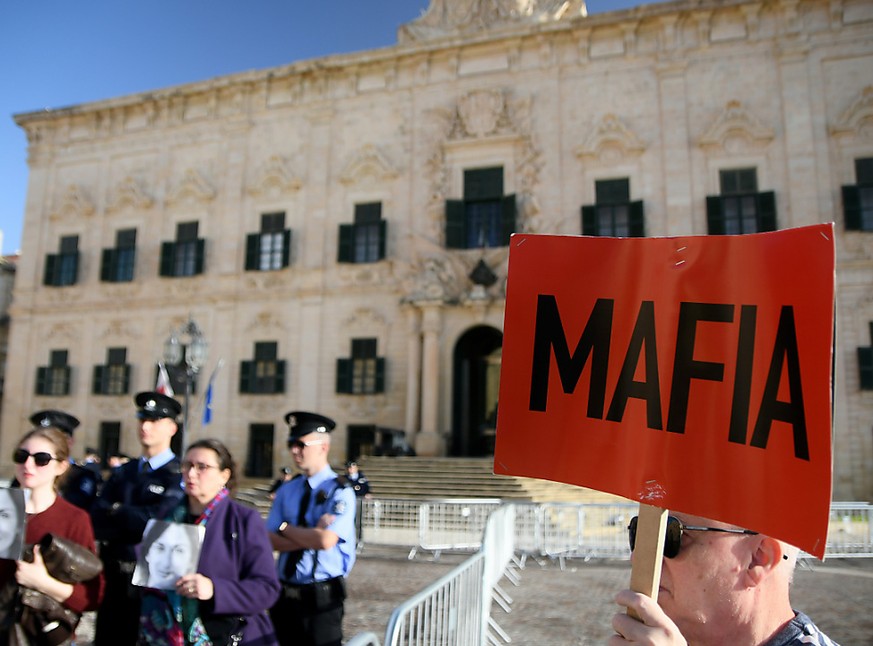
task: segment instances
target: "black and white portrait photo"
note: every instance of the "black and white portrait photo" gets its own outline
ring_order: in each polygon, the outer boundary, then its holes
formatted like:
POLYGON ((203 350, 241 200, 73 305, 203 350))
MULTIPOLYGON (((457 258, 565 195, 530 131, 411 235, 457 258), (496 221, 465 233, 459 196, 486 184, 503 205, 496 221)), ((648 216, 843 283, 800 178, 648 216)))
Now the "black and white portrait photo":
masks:
POLYGON ((19 559, 23 548, 25 520, 25 491, 19 488, 0 488, 0 559, 19 559))
POLYGON ((163 590, 173 590, 176 582, 182 575, 196 573, 205 529, 203 526, 154 520, 148 522, 138 552, 138 557, 132 580, 133 585, 163 590))

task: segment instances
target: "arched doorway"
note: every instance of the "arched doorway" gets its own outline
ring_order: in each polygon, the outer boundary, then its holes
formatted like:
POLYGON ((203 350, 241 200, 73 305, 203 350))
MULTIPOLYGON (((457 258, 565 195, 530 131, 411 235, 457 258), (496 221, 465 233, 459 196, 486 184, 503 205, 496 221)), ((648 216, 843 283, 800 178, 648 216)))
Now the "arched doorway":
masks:
POLYGON ((493 454, 502 341, 502 332, 488 326, 477 326, 464 333, 456 343, 453 359, 453 418, 450 456, 483 456, 493 454))

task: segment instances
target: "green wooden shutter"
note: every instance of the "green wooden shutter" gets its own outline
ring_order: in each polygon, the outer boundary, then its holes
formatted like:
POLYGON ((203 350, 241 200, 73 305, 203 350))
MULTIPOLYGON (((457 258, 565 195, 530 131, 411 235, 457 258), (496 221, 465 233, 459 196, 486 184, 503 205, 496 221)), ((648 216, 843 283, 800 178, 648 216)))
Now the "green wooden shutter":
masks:
POLYGON ((858 347, 857 351, 859 367, 859 374, 860 388, 863 390, 873 390, 873 347, 858 347))
POLYGON ((115 264, 115 249, 102 249, 101 268, 101 273, 100 280, 103 282, 113 282, 113 274, 114 276, 113 268, 115 264))
POLYGON ((122 387, 122 392, 126 394, 129 390, 130 383, 131 365, 129 364, 125 364, 124 369, 124 373, 122 387))
POLYGON ((773 191, 758 193, 756 196, 756 205, 758 214, 759 232, 777 231, 777 226, 775 196, 773 191))
POLYGON ((352 394, 352 360, 348 358, 338 358, 337 360, 336 391, 338 393, 352 394))
POLYGON ((273 393, 285 393, 286 373, 286 360, 278 360, 276 363, 276 374, 273 393))
POLYGON ((378 260, 383 260, 386 256, 386 249, 387 227, 387 220, 380 220, 378 225, 379 227, 379 239, 378 260))
POLYGON ((240 382, 239 389, 240 393, 252 393, 252 386, 254 367, 254 361, 245 361, 241 361, 240 374, 240 382))
POLYGON ((166 241, 161 243, 161 251, 159 269, 159 276, 172 277, 175 275, 174 270, 175 248, 177 243, 170 241, 166 241))
POLYGON ((375 393, 385 393, 385 384, 386 362, 385 357, 377 357, 376 360, 375 387, 375 393))
POLYGON ((339 224, 338 241, 338 262, 345 263, 350 263, 354 262, 354 238, 355 226, 352 224, 339 224))
POLYGON ((706 202, 708 233, 710 235, 722 235, 725 233, 724 220, 722 210, 722 200, 720 196, 706 196, 706 202))
POLYGON ((634 201, 629 204, 629 222, 630 236, 635 237, 645 237, 644 206, 643 201, 634 201))
POLYGON ((283 237, 282 260, 281 267, 288 267, 290 264, 290 254, 292 237, 290 228, 283 231, 283 237))
POLYGON ((197 275, 202 274, 204 270, 205 256, 205 238, 198 238, 196 242, 196 248, 195 265, 194 274, 197 275))
POLYGON ((94 368, 92 382, 92 394, 98 395, 105 394, 104 383, 105 366, 101 365, 96 365, 94 368))
POLYGON ((581 208, 581 222, 582 226, 581 230, 583 235, 594 236, 598 235, 597 224, 596 209, 596 205, 583 205, 581 208))
POLYGON ((38 367, 37 371, 35 389, 35 394, 40 395, 45 395, 47 390, 48 367, 38 367))
POLYGON ((500 238, 502 246, 508 246, 509 244, 511 235, 516 231, 516 223, 517 211, 516 198, 515 193, 501 197, 501 233, 500 238))
POLYGON ((43 284, 47 286, 54 286, 56 282, 55 274, 57 262, 57 256, 54 254, 50 254, 46 256, 45 263, 43 284))
POLYGON ((259 257, 259 250, 260 234, 255 233, 246 236, 246 247, 244 268, 246 271, 257 270, 259 269, 259 265, 258 261, 259 257))
POLYGON ((860 190, 858 186, 854 185, 846 185, 841 187, 842 191, 844 219, 846 230, 862 230, 862 220, 861 216, 862 212, 861 205, 860 190))
POLYGON ((70 391, 71 383, 71 367, 67 366, 63 368, 64 375, 63 390, 62 395, 69 395, 70 391))
POLYGON ((71 254, 73 265, 73 269, 71 279, 68 285, 73 285, 77 283, 78 276, 78 272, 80 256, 80 252, 76 251, 75 253, 71 254))
POLYGON ((462 200, 446 200, 445 209, 445 247, 451 249, 462 249, 466 248, 466 225, 465 202, 462 200))

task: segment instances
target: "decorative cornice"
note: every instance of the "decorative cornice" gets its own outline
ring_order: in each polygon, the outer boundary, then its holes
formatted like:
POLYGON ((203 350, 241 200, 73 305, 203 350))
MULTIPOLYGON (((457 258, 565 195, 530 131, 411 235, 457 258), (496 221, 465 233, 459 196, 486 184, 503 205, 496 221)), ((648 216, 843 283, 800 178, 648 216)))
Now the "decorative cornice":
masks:
POLYGON ((378 147, 372 144, 366 144, 356 152, 345 166, 340 175, 340 182, 347 185, 357 183, 369 177, 378 180, 387 180, 395 178, 400 174, 399 170, 392 164, 385 153, 378 147))
POLYGON ((287 193, 298 191, 302 186, 302 182, 299 178, 295 177, 288 167, 287 161, 281 155, 273 155, 263 164, 255 174, 256 178, 249 187, 248 192, 253 195, 266 194, 270 192, 287 193))
POLYGON ((94 204, 82 186, 77 184, 69 184, 60 199, 57 207, 51 215, 51 220, 57 220, 62 218, 67 215, 78 217, 84 217, 93 215, 96 209, 94 204))
POLYGON ((188 169, 175 189, 167 198, 168 204, 178 203, 187 200, 206 202, 212 201, 216 196, 217 193, 214 187, 205 179, 201 173, 193 169, 188 169))
POLYGON ((731 100, 726 104, 725 108, 698 140, 698 145, 702 148, 720 148, 727 151, 729 139, 733 139, 738 136, 758 145, 765 145, 770 143, 775 137, 773 129, 767 127, 744 107, 739 100, 731 100))
POLYGON ((585 140, 575 151, 576 157, 593 157, 598 158, 602 156, 605 148, 610 147, 618 147, 624 156, 639 156, 645 151, 646 146, 638 136, 634 133, 614 114, 610 114, 604 116, 600 123, 594 127, 585 140))
POLYGON ((855 137, 862 138, 865 134, 873 137, 873 114, 873 84, 863 88, 858 95, 835 123, 830 126, 830 134, 839 137, 855 137))
POLYGON ((126 206, 141 209, 147 209, 153 206, 154 201, 142 188, 134 178, 128 175, 118 183, 111 195, 105 210, 110 212, 119 210, 126 206))

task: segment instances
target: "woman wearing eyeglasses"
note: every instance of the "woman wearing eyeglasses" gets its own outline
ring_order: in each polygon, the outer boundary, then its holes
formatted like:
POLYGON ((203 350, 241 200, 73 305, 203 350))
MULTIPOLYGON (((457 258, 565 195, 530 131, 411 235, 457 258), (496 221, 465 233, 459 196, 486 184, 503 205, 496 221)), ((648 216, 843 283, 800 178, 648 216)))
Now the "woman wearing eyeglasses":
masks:
POLYGON ((0 584, 4 588, 16 583, 20 586, 38 591, 62 604, 76 614, 97 609, 102 598, 104 582, 102 573, 87 582, 72 584, 60 581, 49 574, 40 552, 39 542, 48 534, 71 540, 96 554, 94 535, 89 515, 83 510, 66 501, 58 495, 58 487, 70 467, 68 437, 59 429, 52 427, 40 427, 30 431, 19 442, 13 456, 16 479, 25 493, 25 511, 27 518, 25 536, 25 543, 34 545, 32 562, 7 560, 0 561, 0 584))
POLYGON ((278 598, 280 587, 276 574, 272 550, 264 522, 256 510, 238 503, 231 498, 235 480, 235 463, 226 446, 218 440, 204 439, 190 445, 181 464, 186 497, 180 505, 159 516, 171 521, 203 525, 205 532, 197 572, 179 577, 170 591, 146 590, 143 597, 139 645, 235 644, 264 646, 278 644, 267 610, 278 598), (240 642, 232 641, 233 636, 242 633, 240 642))

